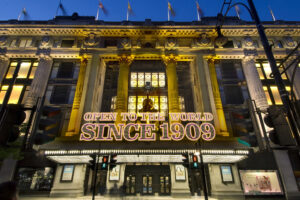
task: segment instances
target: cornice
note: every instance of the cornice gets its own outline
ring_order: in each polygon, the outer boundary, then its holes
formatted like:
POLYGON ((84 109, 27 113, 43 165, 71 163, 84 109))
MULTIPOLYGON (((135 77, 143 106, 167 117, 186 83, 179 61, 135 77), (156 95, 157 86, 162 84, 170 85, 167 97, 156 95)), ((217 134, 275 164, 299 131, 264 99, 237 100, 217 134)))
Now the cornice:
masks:
MULTIPOLYGON (((42 36, 46 35, 53 36, 69 36, 86 37, 93 32, 96 36, 109 37, 141 37, 147 35, 154 37, 199 37, 202 33, 206 33, 210 37, 216 36, 215 26, 200 25, 180 26, 136 26, 114 25, 51 25, 47 24, 41 25, 8 24, 7 24, 0 24, 0 35, 23 36, 42 36)), ((268 36, 300 36, 300 25, 265 25, 265 31, 268 36)), ((222 33, 226 36, 258 36, 256 28, 254 25, 224 25, 222 28, 222 33)))

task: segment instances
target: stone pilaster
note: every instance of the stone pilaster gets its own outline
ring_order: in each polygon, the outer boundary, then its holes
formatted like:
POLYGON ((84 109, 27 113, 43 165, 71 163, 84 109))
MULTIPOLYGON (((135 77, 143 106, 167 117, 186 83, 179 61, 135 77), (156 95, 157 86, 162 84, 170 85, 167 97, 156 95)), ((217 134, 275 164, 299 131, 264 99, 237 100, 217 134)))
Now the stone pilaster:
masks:
POLYGON ((297 57, 299 55, 292 55, 287 61, 285 65, 285 67, 287 67, 291 64, 292 64, 286 72, 288 77, 290 81, 292 81, 292 77, 293 79, 293 90, 295 95, 297 99, 300 99, 300 68, 297 63, 298 62, 293 63, 293 62, 297 57), (294 74, 294 79, 293 77, 293 73, 294 74), (296 71, 294 71, 295 69, 296 71), (295 75, 294 73, 295 72, 295 75))
POLYGON ((251 99, 255 101, 256 105, 260 110, 265 111, 268 107, 268 105, 264 90, 260 79, 257 70, 255 63, 255 54, 245 54, 245 56, 243 60, 242 61, 242 65, 246 80, 251 99))
POLYGON ((9 63, 9 59, 8 57, 4 55, 0 55, 0 84, 1 84, 8 69, 9 63))
POLYGON ((84 84, 84 80, 86 72, 87 65, 88 61, 86 57, 82 57, 81 60, 80 69, 77 81, 76 89, 73 102, 72 109, 71 113, 68 127, 68 131, 66 132, 66 136, 72 136, 77 134, 76 131, 77 118, 80 117, 78 113, 79 113, 80 104, 82 96, 83 88, 84 84))
POLYGON ((38 98, 43 96, 45 92, 47 85, 47 81, 49 77, 51 71, 52 63, 53 65, 53 60, 50 56, 46 55, 42 54, 44 55, 40 55, 39 62, 37 69, 35 73, 34 78, 32 81, 30 90, 25 100, 25 107, 33 107, 35 104, 36 106, 37 100, 38 98))
POLYGON ((179 97, 178 88, 178 81, 176 69, 177 63, 176 58, 177 57, 173 55, 169 55, 167 56, 163 56, 163 60, 166 66, 166 71, 168 87, 168 99, 169 109, 169 113, 174 113, 179 112, 181 111, 179 107, 179 102, 178 95, 179 97))
POLYGON ((133 56, 129 55, 123 55, 119 56, 119 66, 118 85, 117 92, 116 107, 116 111, 118 114, 117 120, 116 121, 117 123, 121 122, 120 113, 123 112, 127 112, 128 100, 128 86, 129 76, 130 66, 134 58, 133 56))
MULTIPOLYGON (((216 127, 217 131, 217 133, 221 135, 222 136, 229 136, 229 131, 228 133, 226 122, 223 108, 220 93, 218 83, 217 76, 215 68, 215 62, 214 58, 210 58, 206 61, 208 61, 208 64, 211 82, 213 93, 214 100, 217 114, 217 118, 219 122, 219 127, 216 127)), ((218 124, 217 122, 216 125, 218 124)))

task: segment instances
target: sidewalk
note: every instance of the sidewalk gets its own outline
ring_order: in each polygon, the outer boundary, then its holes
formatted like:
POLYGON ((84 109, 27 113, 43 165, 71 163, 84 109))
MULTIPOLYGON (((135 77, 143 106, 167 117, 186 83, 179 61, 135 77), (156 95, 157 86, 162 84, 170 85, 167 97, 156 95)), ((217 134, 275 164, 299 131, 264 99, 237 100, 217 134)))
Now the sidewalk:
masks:
MULTIPOLYGON (((97 196, 96 195, 95 200, 174 200, 184 200, 188 199, 199 200, 204 200, 204 197, 194 196, 192 196, 188 198, 185 197, 183 198, 178 197, 174 198, 170 196, 165 196, 167 197, 161 196, 135 196, 117 197, 111 197, 97 196)), ((86 196, 74 198, 68 197, 58 198, 52 198, 44 196, 20 196, 19 199, 22 200, 47 200, 51 199, 60 200, 75 200, 73 199, 82 200, 92 200, 92 196, 86 196)), ((218 200, 214 198, 213 198, 209 198, 209 200, 218 200)))

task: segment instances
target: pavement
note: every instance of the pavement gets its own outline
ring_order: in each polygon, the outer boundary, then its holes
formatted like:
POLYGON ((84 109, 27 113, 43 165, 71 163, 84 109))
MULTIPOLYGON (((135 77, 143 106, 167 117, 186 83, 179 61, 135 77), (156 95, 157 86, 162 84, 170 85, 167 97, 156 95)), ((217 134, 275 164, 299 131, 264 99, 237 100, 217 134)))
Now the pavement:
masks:
MULTIPOLYGON (((184 197, 185 198, 176 197, 176 198, 169 196, 134 196, 118 197, 114 197, 110 196, 110 197, 99 196, 95 196, 95 200, 184 200, 188 199, 199 200, 204 200, 204 197, 194 196, 188 197, 190 198, 184 197)), ((20 196, 19 199, 22 200, 47 200, 51 199, 60 200, 92 200, 92 196, 74 197, 50 197, 52 198, 45 196, 20 196)), ((219 200, 214 198, 213 198, 209 198, 209 200, 219 200)))

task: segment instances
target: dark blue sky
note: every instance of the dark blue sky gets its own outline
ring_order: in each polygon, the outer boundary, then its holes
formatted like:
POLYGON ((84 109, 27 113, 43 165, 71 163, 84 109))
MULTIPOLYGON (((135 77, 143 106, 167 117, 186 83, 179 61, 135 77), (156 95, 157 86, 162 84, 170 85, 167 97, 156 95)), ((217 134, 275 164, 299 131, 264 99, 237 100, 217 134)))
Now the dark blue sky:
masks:
MULTIPOLYGON (((29 20, 45 20, 52 19, 55 15, 59 0, 0 0, 0 20, 17 19, 19 14, 23 7, 25 7, 30 17, 29 20)), ((269 5, 271 7, 275 15, 276 19, 294 21, 300 21, 300 0, 254 0, 255 5, 262 20, 272 20, 268 7, 269 5)), ((154 21, 163 21, 167 20, 167 0, 130 0, 134 15, 130 17, 130 20, 135 21, 142 21, 147 18, 150 18, 154 21)), ((78 12, 79 15, 90 16, 95 16, 97 11, 98 0, 61 0, 66 9, 68 14, 70 15, 74 12, 78 12)), ((171 19, 175 21, 192 21, 197 19, 195 0, 170 0, 173 7, 176 12, 176 16, 171 19)), ((99 19, 107 21, 121 21, 126 19, 127 0, 101 0, 109 13, 107 16, 100 13, 99 19)), ((206 16, 216 16, 220 9, 223 2, 223 0, 199 0, 200 6, 206 16)), ((241 18, 244 19, 249 20, 248 12, 241 8, 241 18)), ((247 3, 247 0, 233 0, 233 2, 242 2, 247 3)), ((232 10, 231 15, 235 15, 234 10, 232 10)), ((58 15, 62 15, 60 11, 58 15)))

